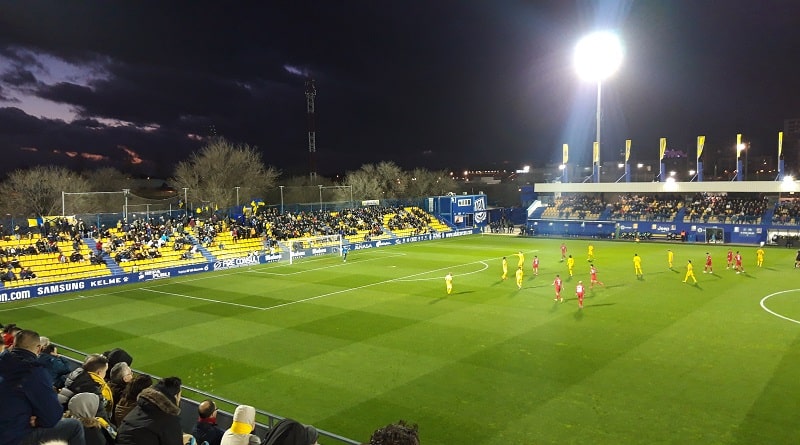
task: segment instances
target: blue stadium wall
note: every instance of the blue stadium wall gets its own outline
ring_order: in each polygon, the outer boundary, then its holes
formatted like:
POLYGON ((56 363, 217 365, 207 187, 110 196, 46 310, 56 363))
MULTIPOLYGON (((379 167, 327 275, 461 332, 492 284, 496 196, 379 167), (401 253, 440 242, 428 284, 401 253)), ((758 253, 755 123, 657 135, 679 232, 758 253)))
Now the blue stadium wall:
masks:
POLYGON ((457 230, 476 228, 483 228, 488 222, 487 197, 484 193, 475 195, 454 195, 431 197, 427 199, 427 211, 457 230))
POLYGON ((686 242, 692 242, 703 243, 707 242, 706 232, 710 229, 721 229, 724 239, 714 241, 738 244, 757 244, 768 242, 767 236, 770 229, 785 231, 786 227, 757 224, 690 223, 680 222, 620 221, 593 221, 569 220, 529 219, 526 224, 528 231, 536 236, 579 237, 619 239, 622 233, 648 233, 653 234, 655 239, 662 238, 666 239, 668 235, 672 238, 681 239, 684 233, 686 242))

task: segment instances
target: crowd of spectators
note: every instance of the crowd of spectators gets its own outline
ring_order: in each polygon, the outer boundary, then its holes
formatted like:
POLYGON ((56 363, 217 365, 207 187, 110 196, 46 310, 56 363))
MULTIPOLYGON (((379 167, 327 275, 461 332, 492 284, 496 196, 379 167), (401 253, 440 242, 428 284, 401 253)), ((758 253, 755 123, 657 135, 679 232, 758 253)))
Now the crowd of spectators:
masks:
POLYGON ((768 206, 768 198, 762 195, 752 196, 730 196, 726 194, 712 194, 702 193, 694 196, 686 205, 686 214, 691 222, 714 222, 739 224, 744 223, 757 223, 764 215, 768 206))
POLYGON ((607 205, 598 197, 587 195, 569 195, 562 198, 557 206, 558 213, 558 217, 562 219, 568 219, 575 216, 580 219, 584 219, 590 214, 601 214, 607 205))
POLYGON ((772 222, 778 224, 800 224, 800 199, 784 199, 777 204, 772 218, 772 222))
MULTIPOLYGON (((168 377, 154 383, 152 378, 145 374, 134 375, 131 366, 133 359, 127 352, 119 348, 100 354, 89 354, 81 365, 71 371, 68 361, 60 356, 49 339, 32 330, 26 330, 11 324, 3 328, 3 346, 0 355, 0 404, 4 412, 0 419, 0 444, 40 444, 46 441, 59 441, 68 445, 312 445, 318 445, 319 434, 315 427, 290 419, 283 419, 269 429, 263 438, 256 434, 255 408, 246 404, 236 407, 230 428, 223 430, 216 425, 217 409, 213 401, 205 400, 198 405, 197 423, 190 435, 182 430, 180 415, 182 383, 179 377, 168 377)), ((419 445, 417 426, 400 421, 374 431, 369 445, 419 445)))
POLYGON ((611 215, 612 219, 631 221, 637 221, 641 219, 652 221, 660 221, 664 222, 669 221, 674 217, 676 212, 683 206, 683 199, 677 195, 650 196, 634 194, 626 194, 621 196, 615 203, 611 204, 611 215))

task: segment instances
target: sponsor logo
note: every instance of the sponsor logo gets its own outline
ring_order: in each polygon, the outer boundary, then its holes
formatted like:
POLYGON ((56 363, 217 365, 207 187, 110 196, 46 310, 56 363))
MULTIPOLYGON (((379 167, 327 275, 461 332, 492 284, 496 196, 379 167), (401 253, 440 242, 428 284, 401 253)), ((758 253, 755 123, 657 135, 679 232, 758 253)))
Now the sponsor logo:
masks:
POLYGON ((28 299, 32 297, 30 290, 23 290, 21 291, 16 291, 10 292, 0 293, 0 302, 16 301, 28 299))
POLYGON ((170 272, 163 272, 157 269, 155 270, 151 270, 143 271, 139 273, 139 281, 145 281, 161 279, 170 278, 171 274, 170 272))
POLYGON ((327 249, 325 248, 313 248, 312 251, 312 255, 316 255, 315 256, 319 255, 323 255, 327 253, 327 249))
POLYGON ((458 199, 457 202, 457 206, 462 207, 471 207, 472 205, 472 199, 468 198, 463 198, 465 199, 458 199))
POLYGON ((264 260, 268 263, 275 262, 279 261, 281 258, 282 257, 278 254, 270 254, 264 256, 264 260))
POLYGON ((359 250, 368 249, 374 247, 372 244, 358 244, 355 246, 355 250, 359 250))
POLYGON ((74 282, 55 284, 50 285, 46 286, 41 286, 36 288, 36 292, 37 296, 48 295, 57 293, 68 292, 72 291, 85 289, 85 282, 74 282))
POLYGON ((387 241, 377 241, 375 244, 376 247, 379 247, 392 245, 392 243, 387 241))
POLYGON ((122 284, 127 281, 127 280, 122 277, 116 277, 114 278, 107 278, 92 280, 89 281, 89 287, 101 287, 111 285, 122 284))
POLYGON ((207 264, 205 267, 197 267, 185 269, 181 269, 176 271, 177 274, 184 274, 202 272, 210 270, 207 264))
POLYGON ((222 270, 241 267, 257 265, 261 263, 260 262, 257 256, 252 255, 247 257, 235 258, 214 262, 214 270, 222 270))

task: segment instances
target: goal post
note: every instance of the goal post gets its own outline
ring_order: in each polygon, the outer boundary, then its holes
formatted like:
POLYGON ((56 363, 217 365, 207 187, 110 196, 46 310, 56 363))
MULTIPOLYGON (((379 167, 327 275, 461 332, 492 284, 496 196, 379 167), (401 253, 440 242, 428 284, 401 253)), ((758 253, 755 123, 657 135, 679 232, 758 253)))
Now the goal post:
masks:
POLYGON ((339 233, 334 235, 327 235, 297 238, 286 241, 290 265, 300 259, 316 256, 333 255, 341 256, 344 239, 339 233))

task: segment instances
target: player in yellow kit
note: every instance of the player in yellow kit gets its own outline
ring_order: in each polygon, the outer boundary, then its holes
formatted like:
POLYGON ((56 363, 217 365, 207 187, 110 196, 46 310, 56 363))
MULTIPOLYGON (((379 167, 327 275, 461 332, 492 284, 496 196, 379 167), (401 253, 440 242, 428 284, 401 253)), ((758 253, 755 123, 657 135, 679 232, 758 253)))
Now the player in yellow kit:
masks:
POLYGON ((503 281, 507 279, 508 269, 508 263, 506 257, 503 257, 502 260, 502 269, 503 273, 501 277, 503 281))
POLYGON ((687 272, 683 281, 685 284, 690 277, 693 279, 694 283, 697 283, 693 270, 693 266, 691 260, 688 260, 688 262, 686 268, 687 272))
POLYGON ((667 252, 667 256, 669 268, 672 269, 673 267, 674 253, 672 250, 668 249, 667 252))
POLYGON ((567 264, 569 276, 571 277, 573 276, 573 272, 575 260, 570 254, 567 260, 567 264))
POLYGON ((453 284, 452 282, 453 278, 451 273, 447 272, 449 273, 445 276, 446 288, 446 290, 448 295, 452 293, 453 288, 453 284))
POLYGON ((518 268, 522 268, 524 265, 524 256, 522 252, 523 251, 519 251, 517 255, 519 259, 518 262, 518 268))
POLYGON ((589 244, 588 247, 587 261, 592 262, 594 259, 594 248, 593 244, 589 244))
POLYGON ((641 278, 643 277, 643 273, 641 265, 641 257, 640 257, 635 253, 633 258, 633 262, 635 271, 637 278, 641 278))
POLYGON ((762 267, 765 253, 762 247, 758 247, 760 248, 756 251, 757 259, 757 267, 762 267))
POLYGON ((522 289, 523 276, 524 272, 523 271, 523 267, 519 266, 515 274, 515 278, 518 289, 522 289))

